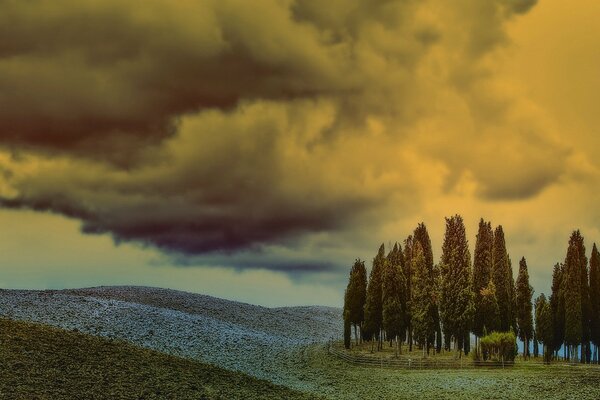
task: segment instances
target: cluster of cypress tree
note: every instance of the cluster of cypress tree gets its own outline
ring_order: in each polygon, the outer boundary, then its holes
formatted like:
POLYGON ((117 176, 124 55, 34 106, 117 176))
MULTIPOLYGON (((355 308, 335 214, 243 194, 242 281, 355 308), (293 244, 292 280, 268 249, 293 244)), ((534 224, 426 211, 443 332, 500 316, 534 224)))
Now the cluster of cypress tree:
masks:
POLYGON ((480 219, 472 264, 462 216, 456 215, 447 219, 440 263, 435 266, 430 238, 426 227, 422 222, 404 241, 404 248, 397 242, 386 256, 383 243, 373 261, 368 281, 364 262, 357 259, 352 267, 344 302, 344 327, 346 347, 350 347, 351 326, 357 345, 360 340, 369 341, 380 350, 384 340, 396 343, 397 352, 401 351, 401 343, 407 341, 411 351, 413 344, 418 344, 427 355, 433 349, 439 353, 443 347, 467 354, 470 349, 470 334, 474 335, 476 341, 490 332, 512 332, 524 342, 523 356, 529 357, 530 342, 533 341, 534 356, 538 355, 541 343, 545 360, 557 358, 562 347, 564 359, 598 363, 600 338, 600 254, 594 243, 588 264, 583 236, 578 230, 573 232, 569 240, 565 261, 554 266, 550 298, 541 293, 532 305, 533 289, 529 283, 528 267, 525 258, 520 259, 516 284, 513 277, 512 263, 507 250, 502 225, 492 229, 491 223, 480 219))
POLYGON ((536 339, 543 344, 545 358, 548 362, 553 358, 558 358, 560 349, 563 348, 563 358, 575 361, 579 360, 583 363, 598 362, 598 347, 600 343, 600 298, 598 294, 600 289, 600 255, 594 243, 588 265, 583 235, 577 230, 571 234, 564 263, 556 264, 553 271, 551 293, 549 301, 543 293, 535 300, 535 329, 536 339))
MULTIPOLYGON (((488 333, 511 331, 526 343, 524 355, 529 355, 529 341, 534 339, 532 300, 533 290, 530 284, 525 258, 520 261, 518 278, 515 286, 510 258, 507 252, 503 229, 499 225, 493 232, 491 222, 480 221, 475 247, 473 263, 462 216, 456 215, 446 219, 446 227, 440 262, 435 266, 430 237, 425 224, 421 223, 404 242, 404 248, 397 242, 386 256, 383 243, 374 259, 367 284, 364 262, 358 259, 352 268, 345 296, 344 313, 346 325, 354 327, 356 341, 363 340, 372 342, 372 348, 380 349, 384 340, 396 343, 397 352, 401 349, 400 343, 406 341, 412 351, 413 343, 420 346, 427 355, 433 350, 440 352, 442 348, 453 349, 459 354, 470 352, 471 334, 480 339, 488 333)), ((600 310, 600 302, 596 307, 600 310)))

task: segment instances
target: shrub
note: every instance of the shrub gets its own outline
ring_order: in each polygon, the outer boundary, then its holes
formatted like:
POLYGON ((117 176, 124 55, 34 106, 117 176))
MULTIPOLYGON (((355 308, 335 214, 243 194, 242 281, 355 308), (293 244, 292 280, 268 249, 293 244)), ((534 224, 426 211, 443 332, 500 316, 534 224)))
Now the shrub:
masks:
POLYGON ((481 338, 480 340, 483 358, 484 360, 493 359, 504 362, 507 361, 514 361, 517 350, 517 346, 515 334, 509 331, 510 332, 493 332, 490 334, 481 338))

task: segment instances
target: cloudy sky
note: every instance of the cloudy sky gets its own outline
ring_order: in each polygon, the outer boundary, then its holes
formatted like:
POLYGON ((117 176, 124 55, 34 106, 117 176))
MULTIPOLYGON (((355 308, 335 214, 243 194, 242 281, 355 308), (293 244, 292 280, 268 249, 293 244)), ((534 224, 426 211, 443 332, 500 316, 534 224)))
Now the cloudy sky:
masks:
POLYGON ((349 267, 357 256, 371 262, 379 244, 403 240, 421 220, 430 228, 436 260, 440 254, 445 215, 463 214, 472 249, 480 216, 504 227, 514 268, 526 256, 535 293, 548 292, 552 265, 564 258, 570 230, 581 228, 588 250, 600 237, 600 112, 600 3, 596 0, 493 0, 361 1, 279 0, 241 1, 210 0, 127 2, 119 0, 7 1, 0 2, 0 205, 0 288, 56 288, 114 284, 141 284, 181 289, 266 305, 315 304, 340 305, 349 267))

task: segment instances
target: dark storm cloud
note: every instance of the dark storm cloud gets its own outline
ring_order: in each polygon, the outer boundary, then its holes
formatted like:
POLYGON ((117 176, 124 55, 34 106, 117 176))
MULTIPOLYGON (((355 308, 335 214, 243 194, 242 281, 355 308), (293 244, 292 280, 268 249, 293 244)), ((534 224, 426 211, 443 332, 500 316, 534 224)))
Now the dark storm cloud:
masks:
MULTIPOLYGON (((536 173, 509 182, 495 181, 492 189, 489 171, 463 150, 447 149, 446 143, 477 136, 484 119, 493 122, 496 134, 486 134, 485 150, 493 154, 501 135, 517 140, 510 124, 503 123, 508 101, 491 92, 485 98, 477 94, 493 76, 484 58, 506 40, 504 22, 534 5, 535 1, 475 0, 419 2, 393 1, 294 1, 290 0, 145 2, 56 0, 0 2, 0 142, 6 150, 0 158, 4 176, 0 189, 3 206, 53 212, 80 219, 85 233, 109 233, 118 241, 132 241, 187 255, 221 252, 229 254, 276 243, 294 247, 297 239, 314 232, 333 232, 358 226, 372 229, 401 212, 413 211, 439 170, 422 165, 415 169, 415 160, 437 154, 437 161, 455 171, 473 170, 483 197, 520 197, 533 195, 560 176, 562 164, 553 164, 547 179, 536 173), (465 115, 466 127, 453 122, 453 115, 465 115)), ((564 151, 562 144, 542 139, 537 162, 564 151)), ((290 270, 321 268, 315 263, 277 262, 290 270)))
POLYGON ((188 1, 175 3, 159 1, 141 3, 116 1, 84 2, 62 0, 54 2, 32 1, 2 2, 0 16, 0 118, 3 128, 0 138, 3 142, 43 149, 84 152, 87 157, 103 151, 101 157, 110 158, 115 148, 133 153, 141 146, 151 144, 175 133, 175 121, 178 116, 208 108, 232 109, 241 99, 266 98, 289 98, 315 95, 346 88, 339 78, 340 66, 335 64, 330 56, 333 49, 321 45, 318 32, 307 25, 293 23, 286 14, 285 4, 277 1, 263 1, 253 5, 243 2, 188 1), (262 18, 270 20, 267 28, 262 18))

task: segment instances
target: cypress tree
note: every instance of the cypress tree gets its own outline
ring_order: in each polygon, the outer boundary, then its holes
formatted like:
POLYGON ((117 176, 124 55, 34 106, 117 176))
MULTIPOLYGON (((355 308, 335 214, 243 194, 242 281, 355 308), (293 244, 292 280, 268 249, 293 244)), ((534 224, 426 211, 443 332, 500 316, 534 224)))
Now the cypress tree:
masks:
POLYGON ((434 265, 434 273, 435 299, 435 312, 434 312, 436 320, 435 320, 434 324, 436 328, 436 339, 435 337, 436 345, 436 352, 440 354, 442 347, 442 338, 441 319, 439 310, 440 298, 441 276, 441 270, 439 265, 434 265))
POLYGON ((496 288, 496 296, 499 308, 499 325, 497 330, 502 331, 507 331, 511 328, 512 322, 512 317, 511 312, 513 301, 513 292, 511 278, 511 267, 506 247, 504 233, 501 225, 496 228, 494 233, 494 237, 492 257, 492 271, 491 278, 496 288))
POLYGON ((544 361, 548 362, 551 360, 555 341, 554 338, 554 329, 552 319, 552 309, 543 292, 535 301, 535 327, 536 337, 539 342, 543 344, 544 361))
POLYGON ((481 303, 480 305, 483 317, 482 326, 482 337, 497 330, 499 323, 499 308, 496 296, 496 289, 494 283, 490 280, 487 286, 481 290, 481 303))
POLYGON ((382 243, 377 254, 373 261, 373 265, 369 276, 369 280, 367 288, 366 301, 364 311, 364 319, 365 317, 364 328, 366 337, 371 340, 378 339, 378 351, 381 346, 382 312, 382 278, 385 259, 385 247, 382 243))
POLYGON ((475 312, 474 310, 473 332, 476 337, 483 337, 484 320, 486 316, 482 306, 482 290, 487 287, 491 279, 492 261, 493 235, 492 227, 490 222, 485 222, 482 218, 479 223, 479 229, 476 238, 476 243, 474 252, 473 275, 473 285, 475 312))
POLYGON ((517 307, 516 292, 515 281, 513 276, 513 272, 512 263, 510 256, 508 255, 508 277, 509 299, 509 328, 517 335, 518 332, 517 327, 517 307))
POLYGON ((520 262, 516 288, 517 307, 516 311, 518 326, 518 333, 519 337, 524 343, 523 357, 529 357, 529 341, 532 337, 533 333, 532 303, 533 289, 529 283, 529 278, 527 266, 525 258, 523 257, 520 262))
POLYGON ((457 352, 466 348, 465 341, 471 329, 474 310, 471 276, 471 258, 462 217, 456 215, 450 218, 446 218, 446 231, 443 244, 440 269, 441 273, 440 307, 442 324, 447 337, 454 340, 455 348, 457 352))
POLYGON ((411 304, 412 300, 412 268, 413 246, 413 238, 411 234, 404 240, 404 273, 407 283, 407 292, 406 323, 407 331, 408 335, 407 339, 409 346, 409 351, 412 351, 413 340, 412 317, 412 308, 411 304))
POLYGON ((595 347, 593 355, 593 361, 598 363, 598 348, 600 345, 600 253, 599 253, 595 243, 594 243, 590 259, 589 289, 590 297, 590 338, 595 347))
POLYGON ((576 351, 577 347, 582 341, 583 334, 582 317, 581 274, 581 258, 579 252, 579 232, 575 231, 571 236, 565 262, 565 273, 564 277, 565 293, 565 344, 569 346, 571 358, 577 359, 576 351))
POLYGON ((406 329, 405 323, 406 319, 405 313, 406 301, 405 297, 406 293, 406 281, 403 270, 403 256, 401 248, 400 249, 397 242, 384 263, 383 281, 382 288, 382 322, 387 338, 390 342, 395 338, 396 344, 396 348, 400 349, 399 342, 404 340, 406 329))
POLYGON ((413 289, 412 296, 412 315, 413 333, 416 340, 423 348, 423 352, 428 352, 433 343, 431 343, 436 331, 435 322, 435 284, 432 279, 432 276, 426 265, 426 262, 421 245, 417 240, 414 244, 412 262, 413 280, 412 285, 413 289))
POLYGON ((581 343, 581 362, 589 362, 590 354, 590 326, 591 306, 589 288, 589 283, 588 260, 586 255, 586 251, 584 243, 584 239, 579 230, 578 230, 573 233, 573 238, 576 244, 579 256, 579 274, 581 305, 581 316, 582 320, 581 325, 582 332, 581 343))
POLYGON ((364 319, 364 309, 366 300, 367 278, 366 268, 363 261, 356 259, 351 269, 349 281, 345 295, 344 306, 344 310, 348 312, 348 316, 347 317, 350 324, 353 325, 356 343, 358 344, 358 335, 357 328, 362 326, 364 319))
MULTIPOLYGON (((431 275, 431 279, 434 283, 434 287, 437 288, 438 276, 439 272, 433 262, 433 254, 431 242, 425 223, 421 222, 414 231, 413 236, 413 243, 419 242, 422 248, 426 267, 431 275)), ((431 339, 429 343, 437 342, 436 352, 441 352, 441 330, 439 314, 439 308, 436 295, 433 314, 435 318, 435 338, 431 339)))
POLYGON ((348 317, 347 312, 344 312, 344 346, 346 349, 350 349, 351 345, 351 325, 348 317))
POLYGON ((553 331, 553 345, 546 343, 554 352, 558 353, 564 342, 565 332, 565 308, 564 285, 564 265, 558 263, 554 266, 553 273, 550 301, 549 300, 552 317, 553 331))

